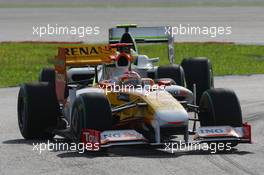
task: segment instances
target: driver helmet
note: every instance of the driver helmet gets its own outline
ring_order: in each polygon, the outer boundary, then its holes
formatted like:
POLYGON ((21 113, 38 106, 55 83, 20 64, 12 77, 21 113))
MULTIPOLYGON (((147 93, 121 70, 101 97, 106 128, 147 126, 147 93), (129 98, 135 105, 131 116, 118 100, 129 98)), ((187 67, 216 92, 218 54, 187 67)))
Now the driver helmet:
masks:
POLYGON ((123 72, 125 73, 119 77, 119 84, 122 85, 137 86, 142 84, 141 78, 139 74, 137 72, 133 71, 125 71, 127 72, 123 72))

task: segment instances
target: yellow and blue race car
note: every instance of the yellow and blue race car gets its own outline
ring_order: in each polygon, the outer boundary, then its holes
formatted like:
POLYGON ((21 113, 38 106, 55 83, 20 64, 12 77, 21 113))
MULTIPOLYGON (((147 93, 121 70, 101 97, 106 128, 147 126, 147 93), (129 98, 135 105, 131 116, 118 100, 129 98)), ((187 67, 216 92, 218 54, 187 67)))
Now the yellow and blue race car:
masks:
MULTIPOLYGON (((251 128, 247 123, 243 123, 241 109, 238 98, 232 90, 213 87, 213 80, 212 67, 209 60, 205 58, 198 58, 184 59, 180 65, 171 64, 166 66, 155 66, 147 64, 153 63, 152 59, 138 53, 133 38, 126 27, 120 29, 125 30, 119 42, 102 45, 86 45, 62 47, 58 49, 58 55, 54 58, 55 68, 44 68, 40 74, 39 83, 24 83, 20 88, 18 99, 18 122, 21 133, 25 139, 50 139, 57 135, 68 138, 75 142, 81 142, 93 144, 101 148, 117 145, 127 145, 140 144, 161 145, 165 143, 181 141, 185 143, 195 142, 200 143, 230 143, 232 147, 240 143, 251 143, 251 128)), ((157 33, 162 27, 148 30, 157 35, 160 40, 169 41, 169 39, 161 38, 157 33)), ((150 39, 155 42, 155 38, 142 36, 138 40, 150 39)), ((144 33, 149 28, 144 28, 144 33)))

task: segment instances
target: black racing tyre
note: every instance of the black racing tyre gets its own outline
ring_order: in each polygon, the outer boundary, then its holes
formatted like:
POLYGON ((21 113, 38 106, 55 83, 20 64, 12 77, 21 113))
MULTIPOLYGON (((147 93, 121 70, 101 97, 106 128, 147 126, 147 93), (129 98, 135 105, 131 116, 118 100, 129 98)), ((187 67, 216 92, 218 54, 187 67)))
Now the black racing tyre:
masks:
POLYGON ((182 86, 184 87, 185 85, 185 77, 183 69, 181 66, 173 64, 174 65, 159 66, 157 70, 157 77, 158 79, 165 78, 169 78, 173 79, 176 83, 177 85, 182 86))
POLYGON ((86 128, 87 129, 92 129, 100 131, 102 131, 110 129, 112 125, 112 115, 110 103, 105 95, 100 93, 88 93, 86 94, 82 94, 77 97, 73 105, 71 120, 71 127, 74 138, 75 141, 80 142, 81 140, 82 133, 82 129, 86 128))
POLYGON ((51 128, 56 127, 57 123, 57 119, 59 116, 59 106, 55 95, 53 89, 49 83, 45 82, 34 84, 23 84, 20 88, 18 96, 17 108, 18 116, 18 122, 20 131, 22 135, 25 139, 49 139, 54 137, 54 134, 48 132, 47 129, 51 128))
POLYGON ((39 80, 41 82, 49 82, 54 88, 55 86, 55 72, 54 68, 43 68, 41 72, 40 71, 39 80))
POLYGON ((203 58, 197 57, 199 58, 186 58, 182 60, 181 66, 183 67, 185 75, 186 84, 188 89, 192 91, 193 91, 193 85, 196 84, 196 103, 199 104, 200 98, 204 91, 213 87, 214 87, 213 70, 209 59, 207 58, 203 58))
POLYGON ((210 89, 204 92, 201 98, 199 107, 200 111, 198 115, 200 121, 200 125, 203 126, 222 126, 226 125, 234 127, 241 127, 242 125, 242 114, 240 104, 238 99, 234 91, 226 89, 218 88, 214 89, 210 89))

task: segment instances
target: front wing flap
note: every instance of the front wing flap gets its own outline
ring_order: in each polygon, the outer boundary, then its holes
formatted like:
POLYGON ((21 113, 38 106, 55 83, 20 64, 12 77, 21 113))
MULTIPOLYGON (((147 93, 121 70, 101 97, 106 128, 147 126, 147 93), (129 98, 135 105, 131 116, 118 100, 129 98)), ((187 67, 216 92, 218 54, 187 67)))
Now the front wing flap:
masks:
POLYGON ((82 139, 83 143, 87 143, 96 144, 100 145, 101 148, 105 147, 123 145, 128 145, 143 144, 147 144, 148 142, 148 140, 141 134, 134 130, 110 130, 104 131, 102 132, 90 129, 83 129, 82 135, 82 139))
POLYGON ((239 143, 252 143, 251 134, 251 127, 249 124, 245 123, 244 123, 242 127, 221 126, 210 126, 202 127, 198 128, 194 138, 195 141, 204 142, 212 142, 231 141, 236 141, 239 143))

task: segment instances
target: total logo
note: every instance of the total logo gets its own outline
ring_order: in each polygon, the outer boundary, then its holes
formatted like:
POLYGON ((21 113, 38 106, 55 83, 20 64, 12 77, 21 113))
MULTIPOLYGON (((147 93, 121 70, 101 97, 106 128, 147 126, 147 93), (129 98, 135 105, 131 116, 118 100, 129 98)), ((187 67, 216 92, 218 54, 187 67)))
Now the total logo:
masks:
POLYGON ((91 151, 98 151, 100 148, 100 132, 95 130, 87 129, 83 129, 82 134, 82 141, 85 145, 86 146, 86 150, 91 151))

